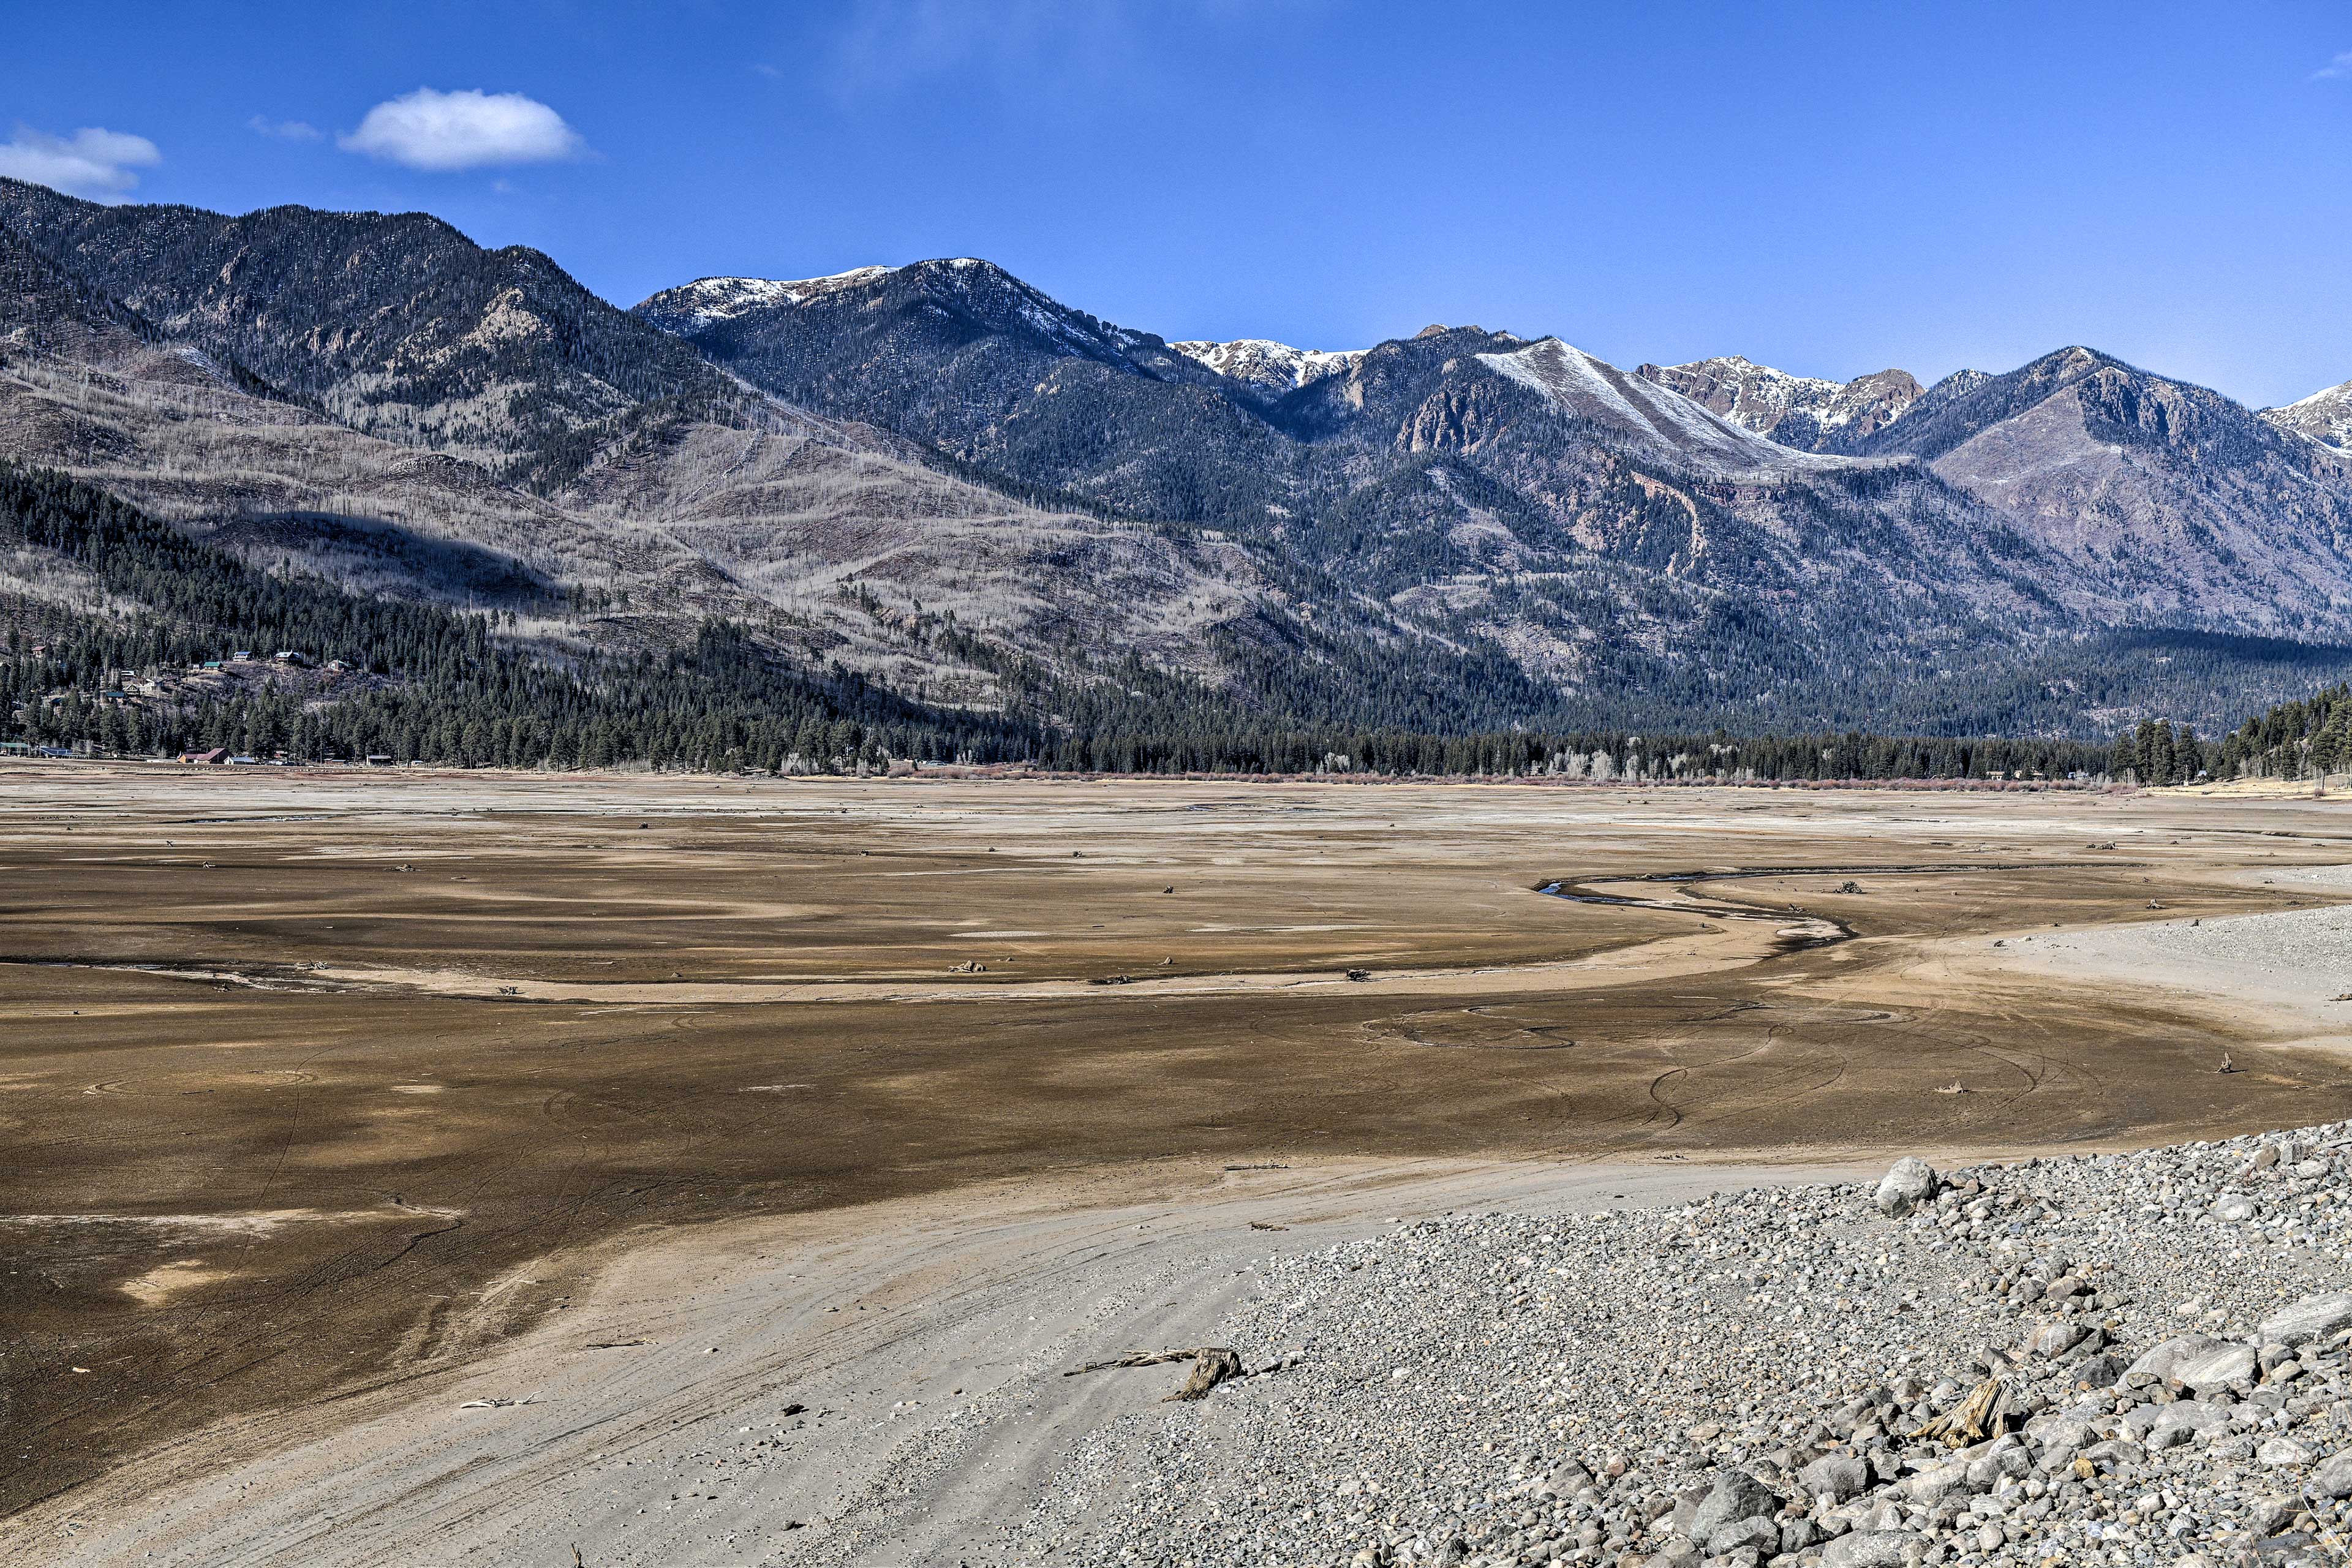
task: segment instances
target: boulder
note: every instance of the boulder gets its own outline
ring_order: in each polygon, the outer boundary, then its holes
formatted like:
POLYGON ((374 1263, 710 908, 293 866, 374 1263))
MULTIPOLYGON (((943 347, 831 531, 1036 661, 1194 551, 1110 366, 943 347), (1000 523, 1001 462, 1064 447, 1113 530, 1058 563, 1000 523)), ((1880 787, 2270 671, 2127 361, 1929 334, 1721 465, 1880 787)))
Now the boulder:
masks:
POLYGON ((2271 1468, 2293 1468, 2309 1464, 2315 1455, 2310 1447, 2292 1437, 2278 1435, 2264 1441, 2256 1450, 2255 1458, 2262 1465, 2271 1468))
POLYGON ((2056 1359, 2070 1351, 2088 1334, 2089 1330, 2080 1323, 2055 1321, 2042 1324, 2032 1335, 2028 1342, 2028 1348, 2032 1354, 2045 1359, 2056 1359))
POLYGON ((1906 1215, 1934 1195, 1937 1185, 1937 1173, 1925 1162, 1915 1157, 1906 1157, 1895 1162, 1877 1187, 1874 1200, 1881 1212, 1894 1217, 1906 1215))
POLYGON ((2226 1344, 2181 1360, 2172 1375, 2182 1384, 2200 1393, 2238 1383, 2252 1383, 2256 1373, 2257 1352, 2252 1345, 2226 1344))
POLYGON ((2352 1325, 2352 1293, 2338 1292, 2305 1298, 2263 1319, 2259 1328, 2263 1341, 2295 1347, 2325 1338, 2352 1325))
POLYGON ((2126 1369, 2125 1377, 2144 1373, 2160 1382, 2174 1382, 2183 1363, 2224 1347, 2225 1342, 2200 1334, 2188 1334, 2168 1340, 2143 1353, 2126 1369))
POLYGON ((2127 1438, 2109 1438, 2095 1443, 2084 1449, 2078 1458, 2089 1462, 2095 1468, 2111 1469, 2119 1466, 2137 1465, 2145 1461, 2146 1452, 2141 1445, 2127 1438))
POLYGON ((2155 1424, 2157 1430, 2185 1430, 2196 1433, 2212 1432, 2229 1426, 2233 1415, 2233 1407, 2215 1403, 2185 1400, 2158 1407, 2160 1413, 2155 1424))
POLYGON ((1827 1494, 1836 1502, 1843 1503, 1868 1489, 1871 1480, 1869 1467, 1859 1458, 1843 1455, 1829 1455, 1815 1460, 1799 1471, 1798 1478, 1809 1499, 1827 1494))
POLYGON ((2352 1496, 2352 1448, 2334 1456, 2319 1467, 2307 1480, 2305 1490, 2307 1496, 2319 1499, 2340 1500, 2352 1496))
MULTIPOLYGON (((1778 1496, 1745 1472, 1734 1469, 1719 1472, 1705 1498, 1698 1502, 1685 1533, 1714 1553, 1731 1550, 1734 1544, 1753 1544, 1745 1534, 1733 1542, 1734 1528, 1752 1520, 1767 1520, 1779 1512, 1781 1503, 1778 1496)), ((1775 1525, 1769 1533, 1776 1543, 1778 1532, 1775 1525)))
POLYGON ((1742 1548, 1750 1548, 1760 1556, 1777 1555, 1780 1548, 1780 1529, 1777 1520, 1767 1517, 1751 1517, 1722 1524, 1704 1539, 1704 1549, 1713 1555, 1721 1556, 1738 1552, 1742 1548))
POLYGON ((1923 1544, 1922 1538, 1906 1531, 1858 1531, 1829 1542, 1822 1553, 1823 1568, 1898 1568, 1904 1563, 1906 1549, 1923 1544))
MULTIPOLYGON (((1971 1490, 1990 1490, 2004 1478, 2023 1479, 2032 1469, 2031 1457, 2022 1446, 2013 1446, 1985 1454, 1969 1461, 1968 1467, 1968 1479, 1971 1490)), ((2014 1443, 2015 1438, 2006 1440, 2014 1443)))
POLYGON ((1931 1507, 1955 1493, 1965 1493, 1971 1489, 1969 1477, 1969 1464, 1966 1460, 1956 1459, 1929 1466, 1904 1480, 1902 1489, 1906 1497, 1923 1506, 1931 1507))
POLYGON ((1544 1479, 1539 1489, 1542 1493, 1559 1498, 1571 1498, 1578 1492, 1594 1484, 1592 1477, 1580 1462, 1570 1460, 1554 1470, 1544 1479))

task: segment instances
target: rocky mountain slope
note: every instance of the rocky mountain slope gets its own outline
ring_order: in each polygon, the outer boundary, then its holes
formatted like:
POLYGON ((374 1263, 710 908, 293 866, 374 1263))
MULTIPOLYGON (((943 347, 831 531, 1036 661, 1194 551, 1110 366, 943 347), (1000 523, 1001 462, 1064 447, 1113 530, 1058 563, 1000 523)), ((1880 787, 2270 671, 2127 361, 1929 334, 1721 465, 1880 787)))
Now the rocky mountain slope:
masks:
MULTIPOLYGON (((1403 634, 1496 649, 1573 705, 1623 692, 1664 693, 1740 723, 1797 709, 1822 719, 1825 684, 1925 723, 1945 692, 2021 677, 2056 704, 2079 696, 2067 649, 2125 626, 2352 637, 2352 615, 2293 581, 2290 562, 2339 583, 2326 500, 2289 516, 2283 538, 2256 552, 2268 479, 2217 477, 2194 527, 2088 551, 2032 507, 2021 513, 1964 459, 1950 473, 1891 441, 1980 393, 1990 378, 1963 372, 1925 393, 1900 371, 1839 384, 1806 381, 1733 358, 1630 374, 1559 340, 1446 326, 1346 354, 1309 356, 1275 342, 1175 343, 1069 309, 984 263, 965 259, 862 270, 813 282, 711 279, 655 296, 636 309, 756 384, 823 413, 896 428, 1007 483, 1122 512, 1208 525, 1267 559, 1287 601, 1368 639, 1403 634)), ((2084 490, 2050 503, 2083 510, 2102 500, 2084 490)), ((2161 682, 2162 652, 2138 668, 2161 682)))
POLYGON ((1789 447, 1813 452, 1842 451, 1901 416, 1921 395, 1923 390, 1908 372, 1891 368, 1845 383, 1797 376, 1732 355, 1668 366, 1643 363, 1634 373, 1680 394, 1751 430, 1789 447))
POLYGON ((2332 386, 2286 405, 2261 410, 2262 416, 2281 427, 2292 430, 2328 446, 2342 448, 2352 445, 2352 381, 2332 386))
POLYGON ((2098 592, 2147 619, 2318 638, 2344 638, 2352 605, 2352 459, 2284 429, 2212 391, 2152 374, 2087 349, 2074 346, 1930 400, 1857 445, 1865 453, 1913 457, 2063 558, 2098 592))
POLYGON ((1066 306, 986 261, 955 258, 760 288, 758 279, 709 279, 652 296, 635 310, 753 384, 803 406, 871 422, 935 446, 1013 485, 1142 517, 1188 522, 1213 521, 1240 507, 1277 503, 1295 495, 1294 453, 1257 413, 1255 392, 1147 333, 1131 332, 1066 306))
POLYGON ((1272 401, 1327 376, 1346 372, 1362 358, 1363 351, 1304 351, 1271 340, 1246 339, 1221 342, 1200 341, 1172 342, 1167 346, 1272 401))
MULTIPOLYGON (((1177 541, 1141 523, 1034 506, 922 462, 920 450, 887 433, 810 416, 749 388, 528 253, 482 251, 433 219, 278 210, 239 221, 178 208, 102 208, 0 181, 0 455, 65 469, 263 564, 317 572, 354 590, 495 611, 520 637, 630 647, 682 646, 709 616, 740 621, 799 661, 847 668, 943 700, 1002 704, 999 668, 1026 659, 1064 667, 1071 646, 1099 637, 1184 672, 1212 669, 1207 628, 1247 610, 1252 565, 1209 542, 1177 541), (240 287, 268 292, 265 315, 247 315, 240 287), (232 355, 249 352, 270 368, 264 377, 232 355)), ((26 625, 50 626, 79 581, 65 563, 26 559, 0 575, 0 595, 26 625)))
MULTIPOLYGON (((259 562, 320 573, 354 589, 496 611, 519 637, 675 647, 709 616, 738 621, 779 652, 956 703, 1078 702, 1104 723, 1302 722, 1467 728, 1593 723, 2099 731, 2151 706, 2209 727, 2293 690, 2352 635, 2346 549, 2352 462, 2209 394, 2076 350, 1999 378, 1964 372, 1923 393, 1899 371, 1842 384, 1789 376, 1736 357, 1628 373, 1556 338, 1442 325, 1363 350, 1318 353, 1264 340, 1171 342, 1067 306, 985 261, 959 258, 797 280, 708 278, 616 310, 534 251, 481 249, 432 217, 277 209, 235 218, 179 207, 105 207, 0 181, 0 454, 70 469, 259 562)), ((15 574, 18 603, 58 605, 71 571, 55 562, 15 574)))
POLYGON ((184 342, 247 366, 283 394, 305 401, 355 429, 504 466, 543 462, 568 434, 650 399, 730 400, 732 384, 688 349, 590 293, 542 254, 520 247, 484 251, 446 224, 425 215, 331 214, 288 206, 232 217, 181 206, 97 205, 17 181, 0 180, 0 229, 184 342))

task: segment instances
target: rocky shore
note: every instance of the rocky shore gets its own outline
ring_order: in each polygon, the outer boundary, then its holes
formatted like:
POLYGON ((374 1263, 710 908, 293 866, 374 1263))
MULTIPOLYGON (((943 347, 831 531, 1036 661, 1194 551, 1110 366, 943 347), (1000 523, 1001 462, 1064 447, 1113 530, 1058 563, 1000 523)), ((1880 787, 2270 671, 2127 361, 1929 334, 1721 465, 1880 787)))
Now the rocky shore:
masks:
POLYGON ((1533 1217, 1450 1216, 1260 1266, 1260 1291, 1224 1325, 1253 1376, 1098 1433, 1026 1522, 1034 1557, 1061 1563, 1790 1568, 1801 1564, 2344 1563, 2352 1532, 2351 1122, 2256 1138, 1937 1171, 1906 1159, 1879 1184, 1736 1191, 1674 1208, 1533 1217))

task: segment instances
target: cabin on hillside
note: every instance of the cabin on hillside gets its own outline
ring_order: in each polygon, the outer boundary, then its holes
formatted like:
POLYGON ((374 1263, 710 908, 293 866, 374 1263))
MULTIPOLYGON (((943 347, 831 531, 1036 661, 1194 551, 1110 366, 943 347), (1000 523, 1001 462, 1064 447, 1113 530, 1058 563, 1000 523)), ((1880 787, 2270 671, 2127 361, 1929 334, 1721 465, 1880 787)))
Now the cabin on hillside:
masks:
POLYGON ((228 762, 230 753, 226 748, 214 748, 206 751, 183 752, 179 759, 182 763, 223 765, 228 762))

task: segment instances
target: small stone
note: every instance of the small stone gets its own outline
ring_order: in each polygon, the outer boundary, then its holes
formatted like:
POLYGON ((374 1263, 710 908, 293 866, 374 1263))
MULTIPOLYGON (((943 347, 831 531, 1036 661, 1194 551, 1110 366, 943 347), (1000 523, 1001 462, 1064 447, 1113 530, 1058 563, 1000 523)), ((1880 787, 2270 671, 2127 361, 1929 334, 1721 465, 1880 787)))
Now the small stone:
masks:
POLYGON ((2315 1456, 2312 1448, 2291 1437, 2281 1436, 2267 1439, 2256 1449, 2254 1457, 2259 1463, 2271 1468, 2293 1468, 2309 1464, 2315 1456))

